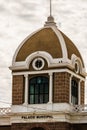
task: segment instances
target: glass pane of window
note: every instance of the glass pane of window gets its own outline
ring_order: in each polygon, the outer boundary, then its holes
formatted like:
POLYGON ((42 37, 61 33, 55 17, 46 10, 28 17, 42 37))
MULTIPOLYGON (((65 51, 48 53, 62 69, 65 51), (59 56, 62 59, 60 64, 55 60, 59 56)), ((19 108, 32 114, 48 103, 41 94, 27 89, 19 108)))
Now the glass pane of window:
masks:
POLYGON ((45 93, 49 93, 49 88, 48 84, 45 84, 45 93))
POLYGON ((40 94, 42 94, 44 92, 43 88, 43 84, 41 84, 40 87, 40 94))
POLYGON ((37 78, 37 83, 40 84, 41 84, 42 80, 42 78, 40 77, 37 78))
POLYGON ((31 85, 32 84, 35 84, 36 82, 36 78, 34 78, 30 80, 31 85))
POLYGON ((43 103, 43 95, 44 94, 40 95, 39 102, 42 103, 43 103))
POLYGON ((44 97, 44 103, 47 103, 49 101, 49 97, 48 94, 45 94, 44 97))
POLYGON ((72 96, 72 101, 73 105, 78 104, 78 99, 76 97, 72 96))
POLYGON ((39 92, 39 87, 37 83, 35 86, 35 94, 38 94, 39 92))
POLYGON ((35 104, 38 104, 38 95, 35 95, 35 104))
POLYGON ((31 79, 30 78, 29 87, 30 85, 29 90, 29 101, 30 99, 29 103, 31 104, 34 104, 47 103, 49 99, 49 79, 46 77, 42 76, 38 76, 36 77, 35 77, 31 79))
POLYGON ((48 83, 49 82, 47 77, 43 77, 43 83, 48 83))
POLYGON ((30 94, 34 94, 34 85, 31 85, 30 88, 30 94))
POLYGON ((34 95, 30 95, 30 104, 33 104, 34 102, 34 95))
POLYGON ((71 93, 72 97, 71 95, 71 100, 74 105, 77 104, 78 104, 78 82, 76 80, 72 80, 72 86, 71 93))

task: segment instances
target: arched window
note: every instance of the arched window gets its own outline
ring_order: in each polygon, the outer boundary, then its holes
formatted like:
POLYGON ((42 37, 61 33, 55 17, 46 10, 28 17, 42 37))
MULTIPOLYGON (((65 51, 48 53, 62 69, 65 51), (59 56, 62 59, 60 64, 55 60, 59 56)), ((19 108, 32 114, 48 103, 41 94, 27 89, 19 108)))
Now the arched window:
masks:
POLYGON ((73 105, 77 105, 78 103, 78 81, 74 79, 72 79, 71 86, 71 101, 73 105))
POLYGON ((29 81, 29 92, 28 103, 31 104, 38 104, 47 103, 49 100, 49 78, 44 76, 36 76, 38 77, 31 78, 29 81))

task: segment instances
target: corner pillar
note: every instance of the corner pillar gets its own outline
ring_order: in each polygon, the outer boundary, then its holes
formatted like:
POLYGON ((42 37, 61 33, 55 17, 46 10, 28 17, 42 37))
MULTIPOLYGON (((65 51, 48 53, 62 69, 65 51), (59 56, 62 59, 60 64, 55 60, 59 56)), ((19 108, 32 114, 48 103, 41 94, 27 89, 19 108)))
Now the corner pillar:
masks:
POLYGON ((53 93, 53 73, 49 73, 49 103, 52 103, 53 93))

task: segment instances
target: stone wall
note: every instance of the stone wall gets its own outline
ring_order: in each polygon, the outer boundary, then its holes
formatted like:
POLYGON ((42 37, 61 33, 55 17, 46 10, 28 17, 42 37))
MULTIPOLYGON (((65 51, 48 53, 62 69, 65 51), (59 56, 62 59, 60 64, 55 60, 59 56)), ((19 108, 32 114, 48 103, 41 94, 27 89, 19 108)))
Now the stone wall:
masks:
POLYGON ((83 105, 84 104, 85 92, 85 84, 83 80, 81 83, 81 104, 83 105))
POLYGON ((11 130, 11 126, 0 126, 0 130, 11 130))
POLYGON ((66 122, 52 122, 54 123, 50 122, 52 123, 17 123, 13 124, 10 126, 0 126, 0 130, 31 130, 33 128, 38 128, 39 127, 44 129, 45 130, 87 130, 87 123, 83 124, 70 124, 66 122))
POLYGON ((83 124, 73 124, 73 129, 71 130, 87 130, 87 123, 83 124))
POLYGON ((17 124, 12 124, 11 130, 30 130, 35 127, 37 128, 40 127, 44 129, 45 130, 71 130, 70 125, 70 124, 63 122, 54 122, 52 123, 31 123, 17 124))
MULTIPOLYGON (((69 99, 70 83, 70 74, 66 72, 61 72, 59 73, 54 73, 53 78, 53 103, 69 103, 69 99)), ((13 85, 12 89, 13 87, 12 94, 12 105, 19 105, 24 103, 24 95, 25 81, 24 81, 25 79, 23 75, 18 75, 20 76, 13 76, 13 85)), ((84 81, 82 81, 81 84, 81 104, 84 104, 84 81)))
POLYGON ((13 76, 13 83, 12 87, 13 85, 12 90, 12 105, 19 105, 23 103, 24 101, 24 78, 21 74, 21 76, 13 76))
POLYGON ((66 72, 62 72, 64 73, 54 73, 54 86, 53 90, 54 90, 53 98, 53 102, 56 103, 65 103, 63 102, 69 103, 69 94, 70 80, 70 74, 66 72))

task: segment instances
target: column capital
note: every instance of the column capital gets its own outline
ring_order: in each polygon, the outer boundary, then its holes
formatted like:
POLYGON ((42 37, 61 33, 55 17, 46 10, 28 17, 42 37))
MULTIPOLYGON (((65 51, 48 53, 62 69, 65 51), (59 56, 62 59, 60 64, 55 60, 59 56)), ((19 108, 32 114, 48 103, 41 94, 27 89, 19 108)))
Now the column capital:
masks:
POLYGON ((24 77, 27 78, 28 78, 28 74, 24 74, 24 77))
POLYGON ((83 82, 82 81, 82 79, 79 79, 79 83, 83 82))
POLYGON ((74 76, 71 74, 70 78, 72 78, 74 76))
POLYGON ((52 76, 53 74, 53 72, 49 72, 49 76, 52 76))

